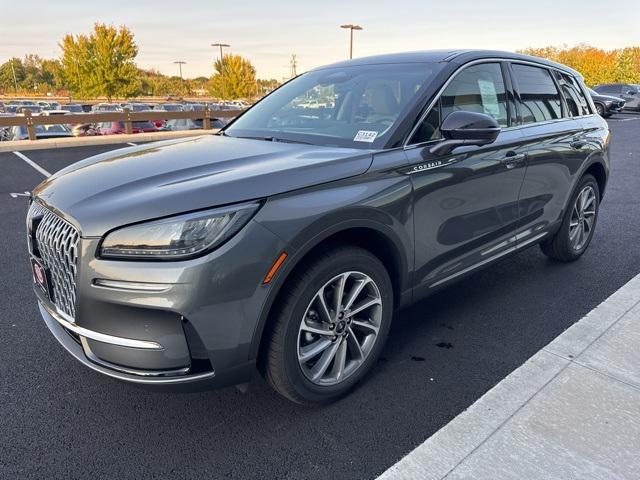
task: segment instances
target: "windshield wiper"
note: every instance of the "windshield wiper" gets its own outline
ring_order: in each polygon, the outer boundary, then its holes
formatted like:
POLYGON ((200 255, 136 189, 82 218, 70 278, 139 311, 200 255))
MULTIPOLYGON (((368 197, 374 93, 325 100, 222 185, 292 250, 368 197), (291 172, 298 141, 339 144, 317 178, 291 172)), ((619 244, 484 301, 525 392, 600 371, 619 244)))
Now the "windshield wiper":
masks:
POLYGON ((299 140, 287 139, 279 138, 271 136, 239 136, 234 138, 252 139, 257 140, 276 142, 287 143, 305 144, 308 145, 313 145, 313 143, 299 140))

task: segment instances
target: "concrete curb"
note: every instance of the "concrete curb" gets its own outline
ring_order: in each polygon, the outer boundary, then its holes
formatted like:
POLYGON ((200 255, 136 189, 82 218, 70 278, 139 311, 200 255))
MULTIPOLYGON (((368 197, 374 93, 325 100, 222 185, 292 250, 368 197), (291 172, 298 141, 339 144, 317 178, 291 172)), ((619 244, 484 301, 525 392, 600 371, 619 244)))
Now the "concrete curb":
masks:
MULTIPOLYGON (((637 369, 630 371, 628 365, 635 365, 638 348, 620 347, 620 336, 628 339, 640 321, 640 275, 638 275, 495 386, 470 407, 380 476, 381 480, 462 478, 466 479, 539 478, 626 478, 625 473, 639 467, 638 462, 629 461, 640 446, 640 442, 629 445, 629 438, 640 438, 640 426, 636 417, 629 422, 636 394, 640 395, 637 369), (591 399, 576 395, 576 389, 585 384, 599 385, 591 399), (613 406, 610 411, 602 405, 614 405, 623 404, 617 415, 613 406), (575 421, 577 416, 591 409, 585 421, 575 421), (564 436, 553 428, 568 433, 564 436), (613 331, 619 337, 611 339, 613 331), (603 445, 607 442, 621 445, 603 445), (615 431, 607 437, 609 430, 615 431), (631 395, 631 403, 626 396, 631 395)), ((640 343, 640 334, 634 341, 640 343)))
POLYGON ((134 134, 128 135, 124 134, 120 135, 96 136, 53 139, 45 139, 33 141, 26 140, 18 141, 0 142, 0 152, 7 152, 62 148, 82 147, 89 146, 115 144, 148 142, 201 136, 214 134, 218 132, 218 129, 205 131, 201 130, 179 131, 172 131, 149 133, 134 134))

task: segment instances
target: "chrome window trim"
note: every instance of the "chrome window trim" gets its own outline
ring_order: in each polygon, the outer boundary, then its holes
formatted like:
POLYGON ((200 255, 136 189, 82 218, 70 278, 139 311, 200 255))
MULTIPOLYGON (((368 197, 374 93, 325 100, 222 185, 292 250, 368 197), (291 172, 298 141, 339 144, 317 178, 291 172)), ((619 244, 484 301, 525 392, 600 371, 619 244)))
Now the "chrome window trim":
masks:
MULTIPOLYGON (((407 149, 425 145, 441 141, 441 139, 435 139, 427 142, 409 143, 412 138, 421 124, 430 112, 452 80, 465 69, 476 64, 501 62, 518 63, 543 68, 549 70, 553 69, 570 75, 571 73, 552 66, 526 60, 492 57, 488 58, 478 59, 464 64, 454 71, 444 84, 439 89, 433 99, 413 127, 403 144, 403 149, 407 149)), ((594 115, 593 111, 591 114, 577 117, 564 117, 557 119, 548 120, 543 122, 537 122, 520 125, 515 125, 500 129, 502 131, 509 131, 532 126, 537 126, 555 122, 563 121, 592 116, 594 115)))

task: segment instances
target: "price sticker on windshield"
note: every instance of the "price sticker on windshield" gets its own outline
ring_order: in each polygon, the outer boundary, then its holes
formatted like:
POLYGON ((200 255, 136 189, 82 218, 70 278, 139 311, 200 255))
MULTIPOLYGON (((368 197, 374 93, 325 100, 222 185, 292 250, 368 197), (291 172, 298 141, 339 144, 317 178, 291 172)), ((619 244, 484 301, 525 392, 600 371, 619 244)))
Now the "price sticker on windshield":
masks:
POLYGON ((378 132, 376 131, 370 131, 360 130, 360 132, 359 130, 354 138, 354 141, 361 142, 365 142, 370 143, 374 142, 374 141, 377 136, 378 132))

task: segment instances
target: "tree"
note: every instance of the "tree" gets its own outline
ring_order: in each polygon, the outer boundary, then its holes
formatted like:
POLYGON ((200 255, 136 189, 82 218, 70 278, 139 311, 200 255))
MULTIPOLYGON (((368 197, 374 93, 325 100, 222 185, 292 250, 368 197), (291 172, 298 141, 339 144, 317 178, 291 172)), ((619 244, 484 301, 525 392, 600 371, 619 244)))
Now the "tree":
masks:
POLYGON ((66 85, 73 92, 82 96, 104 96, 110 100, 114 97, 129 97, 137 94, 140 84, 138 80, 138 70, 134 62, 138 49, 131 31, 125 26, 117 27, 96 22, 93 32, 88 35, 66 35, 59 44, 62 50, 61 67, 66 85))
POLYGON ((24 67, 21 60, 15 57, 0 65, 0 89, 5 92, 12 91, 17 91, 16 86, 16 82, 19 88, 25 77, 24 67))
POLYGON ((624 49, 607 51, 587 45, 580 45, 572 48, 549 47, 525 49, 522 53, 546 58, 566 65, 578 71, 583 75, 586 84, 591 86, 604 83, 640 83, 640 47, 629 47, 624 49))
POLYGON ((215 73, 208 82, 207 89, 212 96, 229 99, 249 98, 256 94, 256 71, 252 64, 246 59, 238 55, 225 55, 222 60, 217 60, 214 64, 215 73))

